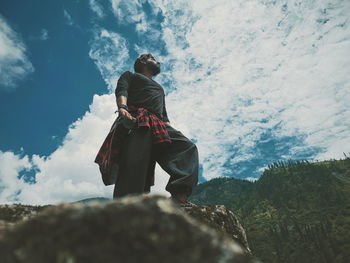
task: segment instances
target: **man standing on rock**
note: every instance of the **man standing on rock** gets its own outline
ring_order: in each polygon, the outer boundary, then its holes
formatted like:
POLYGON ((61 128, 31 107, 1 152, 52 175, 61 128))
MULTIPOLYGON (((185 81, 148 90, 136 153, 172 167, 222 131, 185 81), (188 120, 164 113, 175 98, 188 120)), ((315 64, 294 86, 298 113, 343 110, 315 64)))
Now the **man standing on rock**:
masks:
POLYGON ((170 178, 165 189, 171 193, 173 200, 182 203, 188 202, 187 199, 191 194, 193 189, 198 183, 198 151, 196 145, 179 131, 171 126, 167 114, 165 103, 165 93, 163 87, 151 78, 160 73, 160 64, 151 53, 139 55, 134 64, 134 73, 127 71, 120 76, 115 92, 118 109, 118 117, 121 121, 124 127, 128 129, 128 134, 124 137, 122 145, 119 151, 119 170, 114 190, 113 197, 116 198, 135 193, 143 193, 149 191, 148 187, 152 182, 148 175, 154 173, 154 166, 156 161, 170 176, 170 178))

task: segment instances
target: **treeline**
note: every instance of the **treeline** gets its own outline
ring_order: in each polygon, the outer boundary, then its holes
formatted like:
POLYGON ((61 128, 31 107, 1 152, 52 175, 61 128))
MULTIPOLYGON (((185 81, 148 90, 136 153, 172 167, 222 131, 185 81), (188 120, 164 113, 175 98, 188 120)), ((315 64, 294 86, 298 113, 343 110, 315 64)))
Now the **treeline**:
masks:
MULTIPOLYGON (((320 165, 329 165, 337 166, 336 161, 338 160, 334 159, 331 159, 327 161, 322 161, 316 160, 315 162, 311 162, 307 160, 295 160, 290 159, 286 160, 280 160, 276 161, 271 164, 268 164, 268 169, 279 168, 286 168, 295 167, 299 168, 303 167, 307 165, 311 165, 312 166, 316 163, 318 163, 320 165)), ((342 160, 349 160, 350 158, 350 153, 347 154, 343 152, 345 159, 342 160)))

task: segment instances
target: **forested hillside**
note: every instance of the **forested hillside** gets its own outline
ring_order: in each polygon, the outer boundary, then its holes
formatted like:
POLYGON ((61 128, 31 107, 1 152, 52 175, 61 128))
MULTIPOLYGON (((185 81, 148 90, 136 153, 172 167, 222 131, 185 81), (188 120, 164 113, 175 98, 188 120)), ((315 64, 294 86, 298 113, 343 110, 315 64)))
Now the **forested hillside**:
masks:
POLYGON ((224 204, 238 216, 247 233, 248 241, 253 253, 264 262, 350 262, 350 159, 346 154, 343 160, 333 160, 311 163, 307 161, 289 162, 276 162, 269 166, 258 180, 254 182, 231 178, 217 178, 199 185, 195 188, 190 200, 198 204, 224 204))

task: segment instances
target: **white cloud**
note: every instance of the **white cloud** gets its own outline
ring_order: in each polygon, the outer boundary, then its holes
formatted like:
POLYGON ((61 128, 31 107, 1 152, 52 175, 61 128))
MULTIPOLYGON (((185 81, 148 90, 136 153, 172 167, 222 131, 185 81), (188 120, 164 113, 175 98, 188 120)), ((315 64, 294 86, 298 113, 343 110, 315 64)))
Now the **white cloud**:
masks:
POLYGON ((35 204, 40 204, 57 203, 63 201, 74 201, 89 197, 102 196, 111 197, 113 188, 104 186, 98 169, 98 165, 94 162, 97 152, 108 132, 116 116, 113 112, 115 102, 112 95, 107 95, 99 96, 95 95, 89 112, 75 122, 70 126, 67 134, 61 146, 49 156, 32 155, 30 163, 27 156, 22 158, 10 152, 1 153, 1 178, 4 178, 0 184, 6 187, 7 191, 0 191, 0 199, 1 203, 14 202, 14 193, 21 188, 21 192, 17 196, 17 200, 22 203, 35 204), (21 180, 16 179, 17 173, 25 167, 28 169, 36 167, 38 171, 35 176, 36 184, 29 184, 25 183, 21 180))
POLYGON ((0 151, 0 199, 1 203, 7 203, 5 199, 9 199, 13 202, 17 200, 16 194, 27 185, 22 179, 18 179, 18 173, 23 170, 32 168, 27 155, 22 157, 11 152, 4 152, 0 151))
POLYGON ((13 91, 18 85, 21 80, 22 80, 35 70, 34 69, 26 54, 26 47, 18 33, 17 33, 9 26, 4 17, 0 15, 0 86, 1 90, 9 91, 13 91))
POLYGON ((49 38, 48 34, 48 30, 46 29, 42 29, 41 32, 41 34, 39 38, 41 39, 39 40, 43 40, 43 41, 48 39, 49 38))
POLYGON ((96 14, 98 18, 103 18, 105 15, 103 9, 103 8, 100 3, 96 0, 89 0, 89 5, 92 11, 96 14))
MULTIPOLYGON (((32 155, 31 160, 26 156, 22 157, 11 152, 0 152, 0 203, 7 203, 20 202, 24 204, 53 204, 65 201, 75 201, 90 197, 103 196, 112 199, 114 186, 105 186, 102 181, 98 166, 94 160, 99 149, 108 133, 111 126, 117 116, 114 112, 115 104, 114 94, 100 96, 95 95, 89 111, 83 117, 79 119, 70 126, 67 134, 61 146, 49 156, 32 155), (25 169, 29 170, 35 167, 38 172, 35 174, 36 184, 30 184, 26 183, 21 179, 17 178, 19 172, 25 169)), ((157 166, 156 187, 152 188, 152 192, 161 193, 170 196, 164 189, 169 176, 157 166)))
POLYGON ((130 1, 116 0, 111 0, 112 10, 119 24, 124 25, 131 24, 135 24, 136 32, 143 41, 144 42, 153 42, 157 43, 161 37, 161 32, 157 27, 159 23, 156 19, 155 15, 159 12, 159 8, 156 7, 152 8, 150 13, 145 12, 143 5, 147 1, 143 0, 130 1))
POLYGON ((145 1, 144 0, 128 1, 115 0, 111 0, 111 3, 113 11, 119 23, 124 24, 132 23, 136 23, 141 21, 145 19, 145 13, 143 12, 142 5, 145 1))
POLYGON ((167 107, 170 120, 190 137, 198 140, 197 144, 204 167, 203 176, 207 179, 214 178, 228 169, 223 166, 231 158, 232 152, 226 148, 231 144, 239 149, 234 156, 246 156, 254 152, 262 134, 271 129, 272 139, 281 140, 290 136, 306 137, 302 149, 293 152, 294 146, 290 145, 290 154, 286 158, 293 158, 301 152, 314 147, 321 147, 326 152, 314 158, 330 157, 341 158, 343 151, 348 152, 350 141, 350 109, 349 74, 350 66, 349 59, 350 41, 349 22, 346 17, 350 10, 349 4, 342 1, 304 1, 302 5, 297 5, 292 1, 269 2, 253 1, 221 1, 217 2, 205 1, 159 1, 155 0, 150 2, 161 9, 165 19, 162 23, 163 37, 169 55, 160 59, 170 66, 170 71, 162 78, 171 80, 176 90, 167 96, 167 107))
POLYGON ((70 26, 71 26, 75 23, 74 22, 71 16, 67 10, 65 9, 63 9, 63 11, 66 23, 70 26))
POLYGON ((94 34, 95 34, 94 38, 91 43, 91 49, 88 55, 94 60, 96 65, 100 71, 103 78, 107 84, 110 91, 114 90, 118 79, 123 70, 125 69, 126 61, 129 57, 129 54, 126 42, 126 40, 116 33, 105 29, 97 29, 94 34))

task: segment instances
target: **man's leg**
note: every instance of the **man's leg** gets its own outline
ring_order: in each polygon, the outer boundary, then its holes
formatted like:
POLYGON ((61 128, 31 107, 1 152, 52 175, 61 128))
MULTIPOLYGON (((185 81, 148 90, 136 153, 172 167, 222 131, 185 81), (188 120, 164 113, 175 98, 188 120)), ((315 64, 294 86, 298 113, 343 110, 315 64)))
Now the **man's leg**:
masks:
POLYGON ((171 196, 183 195, 179 199, 186 199, 191 195, 193 188, 198 184, 198 166, 199 168, 198 151, 196 145, 192 142, 179 131, 168 125, 166 127, 171 139, 172 143, 162 143, 154 145, 156 152, 156 160, 161 167, 170 175, 170 178, 165 189, 173 195, 171 196))
POLYGON ((118 174, 117 181, 114 188, 113 198, 121 197, 129 194, 140 193, 144 193, 145 186, 148 169, 152 151, 152 144, 151 129, 143 127, 133 129, 127 136, 126 140, 122 147, 119 172, 118 174))

